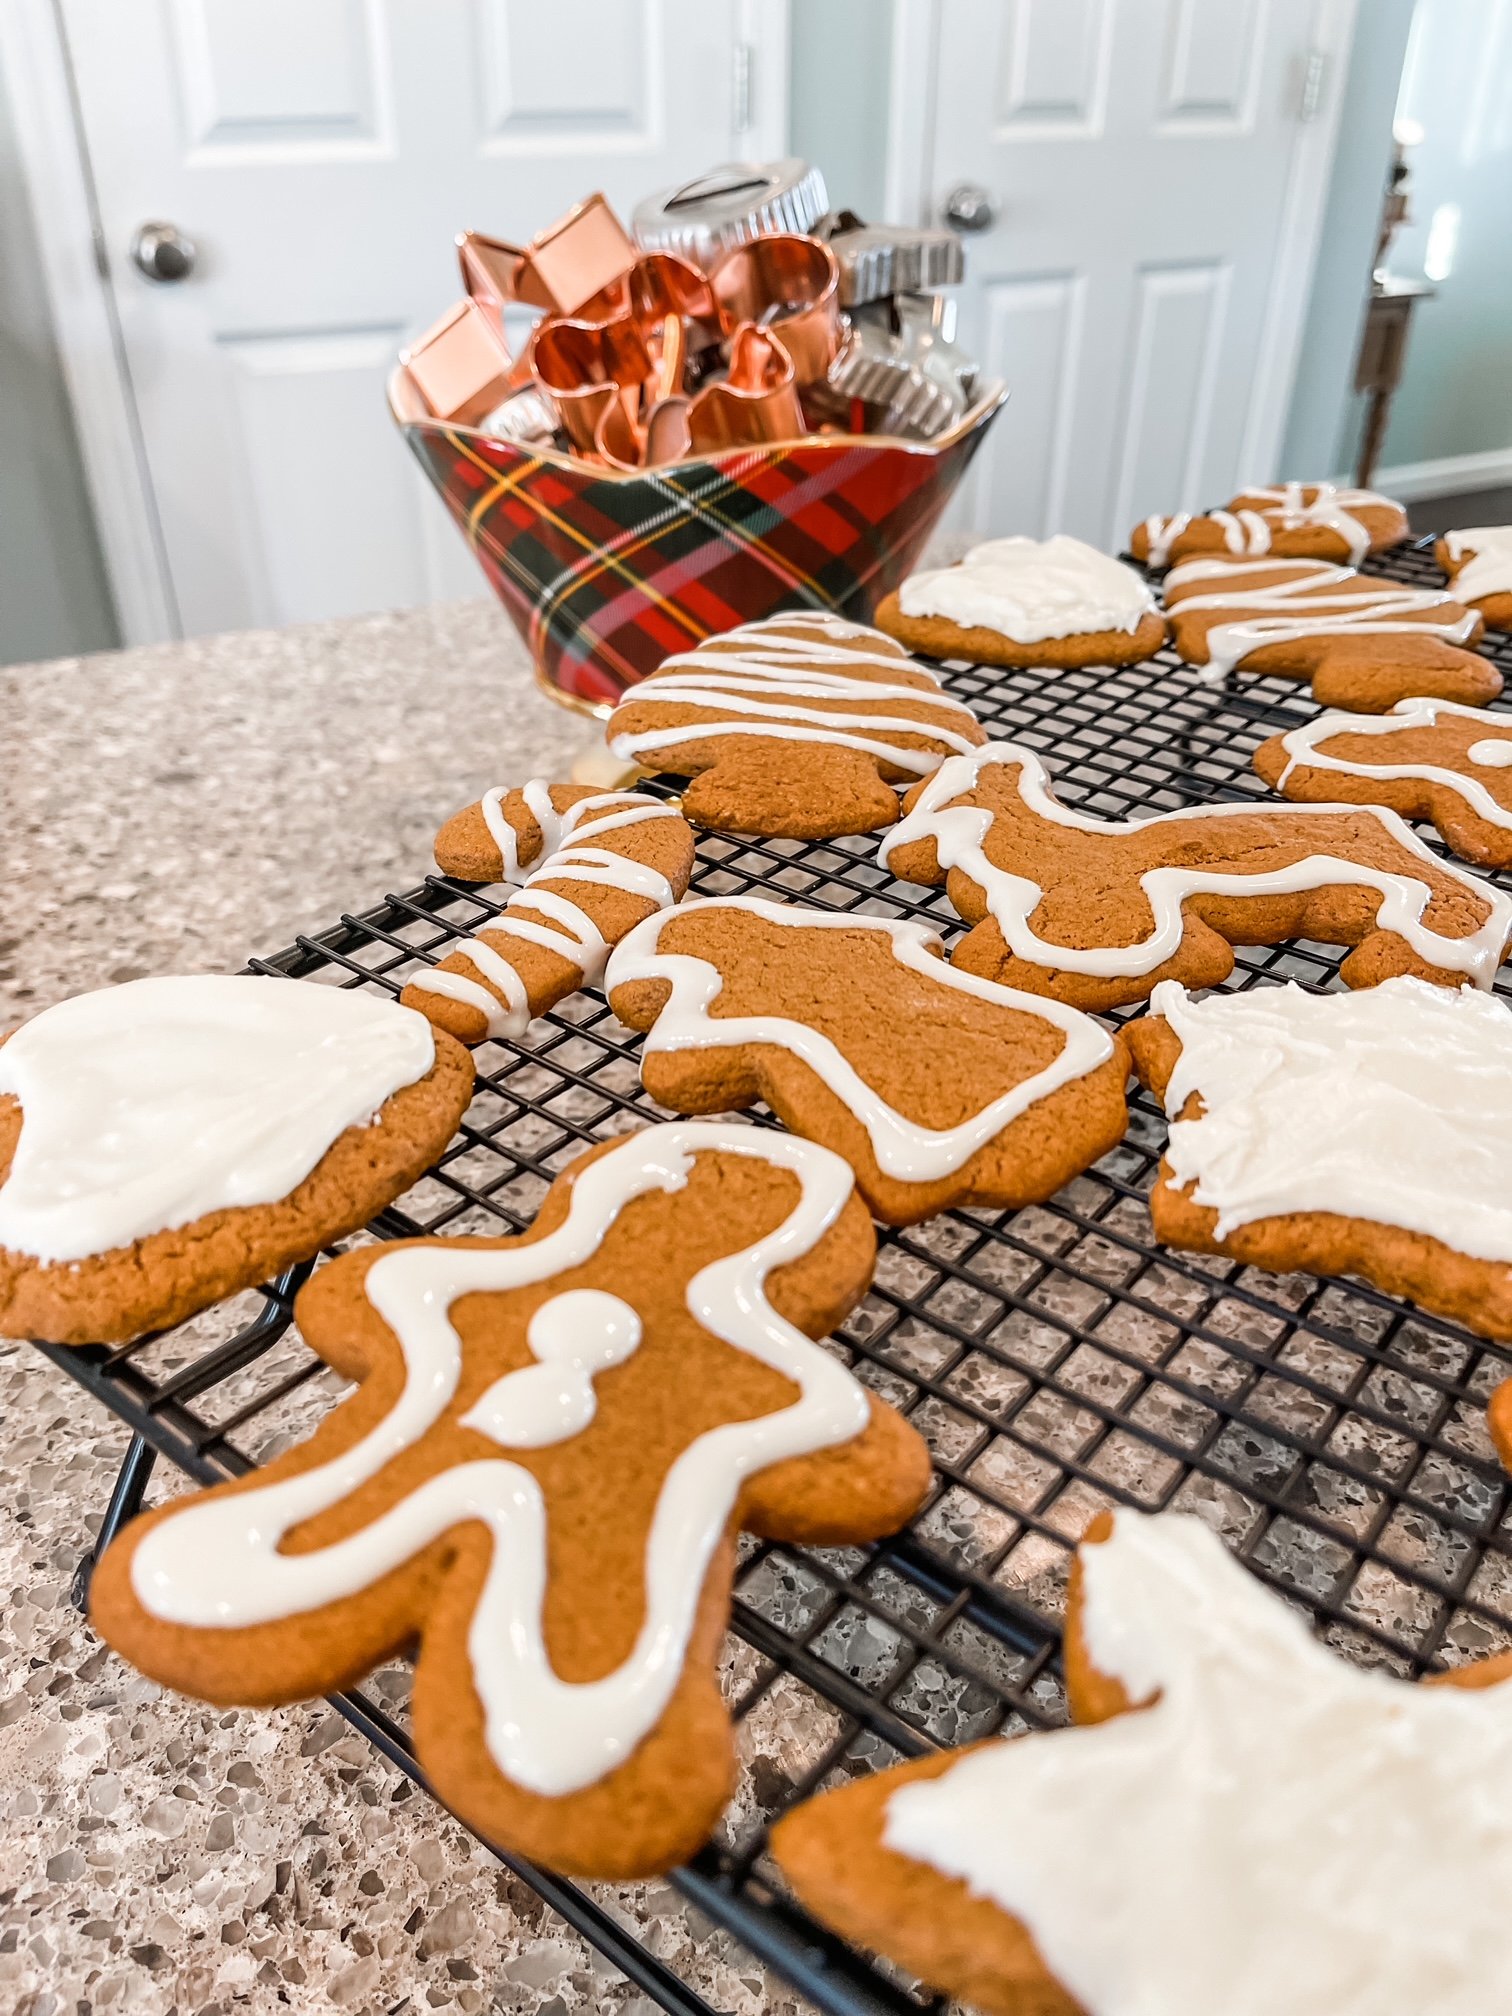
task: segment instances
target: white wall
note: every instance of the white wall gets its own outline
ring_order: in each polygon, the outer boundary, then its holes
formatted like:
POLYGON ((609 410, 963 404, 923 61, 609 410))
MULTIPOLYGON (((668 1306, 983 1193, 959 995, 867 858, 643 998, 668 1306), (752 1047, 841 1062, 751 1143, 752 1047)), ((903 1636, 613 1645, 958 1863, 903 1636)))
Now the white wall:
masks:
POLYGON ((106 648, 119 641, 40 275, 33 222, 15 149, 9 98, 0 72, 0 419, 0 665, 106 648))

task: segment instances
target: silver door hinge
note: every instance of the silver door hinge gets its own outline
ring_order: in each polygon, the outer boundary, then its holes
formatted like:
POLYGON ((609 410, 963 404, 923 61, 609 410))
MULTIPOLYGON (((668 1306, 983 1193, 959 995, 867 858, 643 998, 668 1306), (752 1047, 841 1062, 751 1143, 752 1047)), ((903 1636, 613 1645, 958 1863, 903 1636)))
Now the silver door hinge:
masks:
POLYGON ((1319 112, 1330 61, 1329 57, 1325 52, 1315 49, 1308 52, 1302 72, 1297 115, 1301 122, 1306 123, 1314 119, 1319 112))
POLYGON ((753 49, 750 43, 741 40, 732 46, 732 124, 736 135, 748 131, 753 124, 753 49))

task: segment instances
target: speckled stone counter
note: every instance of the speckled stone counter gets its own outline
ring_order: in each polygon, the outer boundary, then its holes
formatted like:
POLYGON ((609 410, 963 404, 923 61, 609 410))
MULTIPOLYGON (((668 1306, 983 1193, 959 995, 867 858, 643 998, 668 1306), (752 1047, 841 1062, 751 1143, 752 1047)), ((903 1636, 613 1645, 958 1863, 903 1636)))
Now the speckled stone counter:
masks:
MULTIPOLYGON (((175 1700, 134 1674, 97 1642, 69 1602, 70 1577, 90 1545, 126 1436, 28 1347, 0 1344, 0 1590, 0 2006, 21 2016, 229 2016, 229 2011, 494 2011, 641 2016, 653 2007, 324 1705, 275 1713, 220 1713, 175 1700)), ((0 671, 0 1028, 68 993, 157 971, 228 970, 418 879, 440 818, 490 785, 566 769, 593 727, 545 700, 503 615, 483 602, 0 671)), ((799 2006, 663 1884, 600 1894, 720 2009, 780 2015, 799 2006)))

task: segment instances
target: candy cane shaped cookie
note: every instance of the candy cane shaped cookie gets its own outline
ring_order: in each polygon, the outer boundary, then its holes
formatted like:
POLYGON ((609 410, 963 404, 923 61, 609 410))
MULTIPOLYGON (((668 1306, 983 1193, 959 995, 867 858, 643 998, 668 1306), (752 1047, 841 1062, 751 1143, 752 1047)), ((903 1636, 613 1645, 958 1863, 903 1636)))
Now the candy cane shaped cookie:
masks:
POLYGON ((518 884, 498 918, 405 987, 400 999, 467 1044, 522 1035, 532 1019, 581 987, 598 983, 611 946, 650 914, 679 900, 686 890, 694 859, 692 831, 673 806, 637 792, 601 792, 534 779, 518 790, 494 790, 448 822, 436 839, 436 859, 444 871, 466 879, 518 884))
POLYGON ((1512 632, 1512 525, 1460 529, 1444 534, 1435 544, 1435 556, 1449 578, 1455 598, 1480 612, 1489 628, 1512 632))
POLYGON ((1370 553, 1401 542, 1409 531, 1405 510, 1397 501, 1366 489, 1342 489, 1329 482, 1289 482, 1279 486, 1249 488, 1231 500, 1226 508, 1206 514, 1180 513, 1146 518, 1130 535, 1130 553, 1152 568, 1164 568, 1173 560, 1197 554, 1227 554, 1243 558, 1264 555, 1340 561, 1356 564, 1370 553))
POLYGON ((1512 935, 1512 897, 1438 858, 1392 811, 1332 804, 1261 808, 1247 803, 1206 805, 1122 820, 1100 819, 1061 805, 1037 753, 1020 744, 999 743, 945 765, 905 800, 905 817, 880 848, 879 862, 907 881, 946 884, 950 900, 972 928, 951 955, 964 970, 1098 1012, 1145 998, 1162 978, 1216 986, 1233 970, 1233 945, 1273 944, 1300 937, 1353 948, 1340 973, 1350 986, 1370 986, 1393 974, 1411 973, 1445 984, 1489 988, 1512 935))
POLYGON ((986 734, 967 706, 944 692, 937 678, 882 632, 818 612, 799 612, 744 626, 670 659, 624 696, 607 725, 610 748, 623 759, 690 777, 682 808, 693 822, 719 830, 813 839, 868 832, 893 823, 898 813, 897 785, 929 775, 946 756, 980 745, 986 734))
POLYGON ((1490 661, 1465 647, 1481 633, 1481 616, 1440 591, 1362 575, 1350 568, 1319 561, 1196 559, 1172 569, 1163 586, 1176 649, 1214 684, 1233 671, 1307 679, 1319 701, 1377 712, 1404 698, 1425 695, 1475 705, 1501 692, 1502 676, 1490 661))

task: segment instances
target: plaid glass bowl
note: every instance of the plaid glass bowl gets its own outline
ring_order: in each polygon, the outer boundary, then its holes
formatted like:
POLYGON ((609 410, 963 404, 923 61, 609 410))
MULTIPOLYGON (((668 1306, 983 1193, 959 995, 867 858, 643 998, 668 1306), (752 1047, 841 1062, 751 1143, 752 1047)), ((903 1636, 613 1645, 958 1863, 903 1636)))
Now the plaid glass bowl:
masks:
POLYGON ((413 416, 400 384, 389 388, 394 416, 530 650, 543 686, 568 705, 599 714, 666 657, 718 632, 791 608, 821 606, 863 622, 910 569, 1008 394, 997 383, 986 387, 954 431, 924 443, 877 435, 837 435, 732 449, 644 472, 619 473, 546 448, 524 448, 474 429, 413 416))

